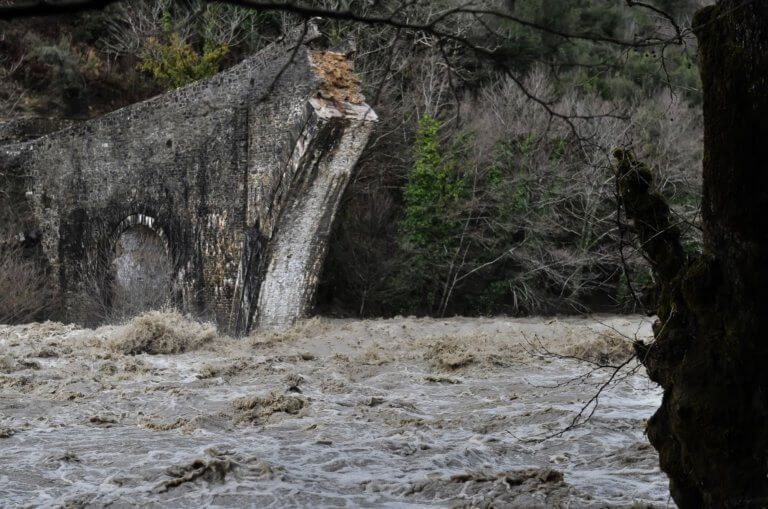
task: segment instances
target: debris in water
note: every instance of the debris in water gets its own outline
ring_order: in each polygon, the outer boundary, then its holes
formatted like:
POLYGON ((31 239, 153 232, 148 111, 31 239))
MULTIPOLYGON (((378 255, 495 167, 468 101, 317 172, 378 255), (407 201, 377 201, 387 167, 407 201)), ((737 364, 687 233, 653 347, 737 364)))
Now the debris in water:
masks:
POLYGON ((436 383, 455 384, 462 384, 461 380, 444 376, 428 375, 424 377, 424 381, 436 383))
POLYGON ((315 359, 315 355, 310 352, 306 351, 303 351, 298 353, 299 358, 304 361, 310 361, 315 359))
POLYGON ((216 328, 211 324, 200 323, 185 317, 175 311, 150 311, 135 318, 117 330, 109 342, 110 347, 115 351, 125 354, 132 355, 144 353, 153 354, 174 354, 198 349, 216 337, 216 328))
POLYGON ((111 416, 101 415, 94 415, 89 418, 89 422, 96 425, 106 427, 110 427, 118 422, 117 419, 111 416))
POLYGON ((10 373, 26 369, 37 370, 41 369, 41 365, 37 361, 17 360, 10 356, 2 356, 0 359, 0 372, 5 373, 10 373))
POLYGON ((272 415, 280 412, 294 415, 299 413, 306 406, 306 400, 300 397, 291 395, 285 395, 274 390, 264 397, 259 396, 253 397, 240 398, 232 401, 231 403, 239 413, 234 422, 248 422, 257 423, 266 420, 272 415))
POLYGON ((178 418, 174 421, 165 423, 159 423, 151 421, 144 422, 142 425, 146 428, 155 431, 168 431, 177 429, 182 427, 188 424, 190 422, 186 419, 182 418, 178 418))
POLYGON ((454 475, 450 477, 450 482, 467 482, 471 481, 480 482, 492 482, 497 480, 501 480, 511 486, 522 485, 525 481, 532 480, 543 483, 558 482, 563 482, 564 478, 562 472, 552 469, 529 469, 512 472, 506 472, 499 474, 473 473, 469 473, 454 475))
POLYGON ((110 376, 116 374, 118 370, 117 366, 111 362, 106 362, 100 365, 98 369, 99 373, 110 376))
POLYGON ((287 375, 284 380, 287 385, 294 386, 299 386, 303 384, 306 380, 302 375, 294 373, 290 373, 292 374, 287 375))
POLYGON ((203 365, 198 372, 197 378, 202 379, 207 379, 217 377, 224 377, 233 376, 248 368, 248 362, 243 361, 232 363, 228 363, 216 365, 208 363, 203 364, 203 365))
POLYGON ((265 480, 272 479, 274 473, 272 467, 267 463, 255 457, 244 459, 228 450, 220 450, 215 447, 205 449, 203 458, 197 458, 189 463, 170 467, 166 469, 166 473, 171 479, 163 481, 153 489, 157 493, 162 493, 186 483, 194 482, 200 480, 214 484, 222 484, 226 482, 229 474, 238 479, 246 475, 255 474, 260 478, 265 480))
POLYGON ((468 365, 474 362, 474 356, 472 352, 466 345, 459 342, 454 338, 441 338, 431 345, 424 354, 424 359, 432 361, 437 368, 443 369, 454 370, 468 365))
POLYGON ((371 397, 365 404, 366 406, 373 407, 380 405, 386 402, 386 399, 379 397, 371 397))
POLYGON ((468 473, 453 475, 446 479, 442 478, 432 479, 408 484, 404 489, 404 495, 420 500, 431 501, 440 501, 441 505, 449 505, 454 508, 499 507, 524 508, 568 507, 571 489, 564 481, 563 472, 545 468, 496 473, 468 473))
POLYGON ((71 464, 80 463, 81 461, 75 452, 67 450, 60 454, 56 454, 49 456, 44 459, 44 464, 52 468, 58 468, 62 466, 62 464, 71 464))
POLYGON ((580 342, 566 348, 566 354, 579 359, 598 364, 603 365, 619 364, 625 361, 634 354, 633 343, 630 339, 624 337, 613 331, 602 331, 589 340, 580 342))
POLYGON ((143 360, 139 359, 135 359, 131 358, 122 363, 122 369, 125 373, 138 374, 142 374, 148 372, 149 368, 143 360))
POLYGON ((366 364, 379 366, 386 364, 391 361, 384 356, 384 351, 382 347, 376 343, 373 343, 356 361, 366 364))
POLYGON ((34 361, 30 361, 22 360, 17 364, 22 367, 20 368, 22 369, 26 369, 37 370, 41 369, 41 365, 38 362, 34 361))
POLYGON ((29 357, 44 358, 59 358, 59 353, 51 347, 44 347, 29 357))
POLYGON ((211 365, 206 363, 200 369, 197 375, 197 377, 201 379, 205 379, 212 378, 217 376, 219 372, 219 368, 217 368, 211 365))
POLYGON ((193 482, 200 479, 210 483, 225 483, 227 474, 234 471, 237 467, 236 463, 229 459, 212 458, 208 460, 202 459, 197 459, 186 465, 169 467, 166 472, 172 479, 164 481, 154 489, 158 493, 162 493, 171 489, 179 486, 184 483, 193 482))

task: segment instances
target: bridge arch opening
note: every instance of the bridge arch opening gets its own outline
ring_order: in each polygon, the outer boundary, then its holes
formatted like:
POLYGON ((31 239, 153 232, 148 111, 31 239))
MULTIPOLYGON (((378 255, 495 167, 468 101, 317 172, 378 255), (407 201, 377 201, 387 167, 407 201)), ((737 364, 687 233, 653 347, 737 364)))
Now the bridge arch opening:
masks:
POLYGON ((116 231, 116 236, 114 244, 112 302, 112 313, 115 318, 128 318, 149 310, 162 308, 172 303, 172 292, 173 266, 167 242, 162 230, 155 227, 155 222, 150 216, 136 215, 125 219, 116 231))

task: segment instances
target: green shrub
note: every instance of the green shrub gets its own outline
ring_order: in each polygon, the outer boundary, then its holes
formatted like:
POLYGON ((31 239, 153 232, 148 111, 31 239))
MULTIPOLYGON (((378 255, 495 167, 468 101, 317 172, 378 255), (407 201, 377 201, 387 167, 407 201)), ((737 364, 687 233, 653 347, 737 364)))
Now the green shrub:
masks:
POLYGON ((407 240, 417 246, 422 247, 430 246, 437 248, 444 245, 453 234, 453 230, 456 226, 456 221, 452 219, 452 208, 459 202, 465 187, 464 180, 456 174, 453 163, 450 158, 443 157, 437 136, 440 125, 437 121, 428 115, 423 115, 419 122, 414 150, 415 159, 404 192, 405 205, 404 209, 405 215, 401 226, 407 240))
POLYGON ((140 56, 141 61, 138 66, 139 70, 149 72, 165 86, 176 88, 205 77, 218 73, 221 60, 228 52, 228 47, 222 45, 214 46, 209 41, 204 45, 202 54, 195 51, 191 45, 174 32, 168 35, 167 42, 162 43, 155 38, 149 38, 140 56))

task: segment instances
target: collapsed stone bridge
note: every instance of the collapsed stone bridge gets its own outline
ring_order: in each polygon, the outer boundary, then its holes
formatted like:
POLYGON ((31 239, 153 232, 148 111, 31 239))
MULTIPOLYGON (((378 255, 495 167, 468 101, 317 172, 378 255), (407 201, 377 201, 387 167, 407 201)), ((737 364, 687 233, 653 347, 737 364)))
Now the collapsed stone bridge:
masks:
POLYGON ((313 26, 302 36, 289 36, 222 73, 96 119, 26 142, 0 147, 0 169, 19 178, 24 204, 33 220, 25 235, 36 239, 50 267, 65 320, 84 321, 93 311, 93 301, 109 307, 115 300, 115 259, 123 235, 138 228, 155 239, 170 260, 167 284, 172 302, 186 311, 213 318, 231 332, 242 333, 253 327, 287 325, 306 313, 313 298, 335 214, 343 192, 376 120, 376 114, 364 103, 350 63, 343 54, 311 48, 319 34, 313 26))

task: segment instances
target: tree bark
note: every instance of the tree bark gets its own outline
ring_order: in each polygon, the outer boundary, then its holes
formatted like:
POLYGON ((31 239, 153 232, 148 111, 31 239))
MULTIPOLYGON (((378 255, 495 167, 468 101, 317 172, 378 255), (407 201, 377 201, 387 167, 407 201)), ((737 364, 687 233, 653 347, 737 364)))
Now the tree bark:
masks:
POLYGON ((768 1, 720 0, 718 4, 701 10, 693 20, 700 46, 705 121, 702 218, 704 229, 704 254, 686 257, 680 246, 679 235, 670 218, 669 209, 660 197, 648 192, 651 172, 628 153, 616 151, 622 200, 661 283, 653 344, 637 343, 636 349, 651 378, 664 388, 663 403, 647 425, 648 438, 659 452, 661 468, 670 478, 670 493, 680 508, 719 507, 768 507, 768 209, 768 18, 768 1))

